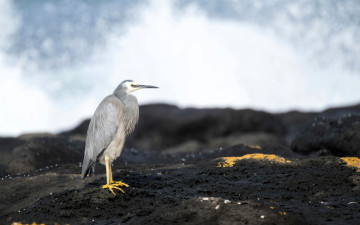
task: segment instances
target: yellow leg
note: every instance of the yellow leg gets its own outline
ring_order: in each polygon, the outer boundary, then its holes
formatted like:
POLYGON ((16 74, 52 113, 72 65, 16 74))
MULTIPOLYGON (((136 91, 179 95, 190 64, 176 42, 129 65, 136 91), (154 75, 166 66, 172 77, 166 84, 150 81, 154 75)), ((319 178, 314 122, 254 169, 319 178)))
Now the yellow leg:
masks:
POLYGON ((113 181, 112 176, 111 165, 108 157, 106 155, 105 157, 106 174, 107 178, 107 184, 103 185, 102 188, 104 189, 108 188, 112 193, 112 194, 116 195, 114 191, 111 189, 117 189, 124 193, 125 193, 122 189, 117 186, 124 186, 128 187, 128 185, 120 181, 116 182, 113 181))
POLYGON ((120 181, 115 181, 113 180, 112 171, 111 164, 109 161, 110 180, 110 184, 113 184, 115 186, 123 186, 128 187, 128 186, 127 184, 120 181))
POLYGON ((113 183, 114 181, 113 182, 112 169, 110 161, 109 163, 109 171, 110 183, 113 183))

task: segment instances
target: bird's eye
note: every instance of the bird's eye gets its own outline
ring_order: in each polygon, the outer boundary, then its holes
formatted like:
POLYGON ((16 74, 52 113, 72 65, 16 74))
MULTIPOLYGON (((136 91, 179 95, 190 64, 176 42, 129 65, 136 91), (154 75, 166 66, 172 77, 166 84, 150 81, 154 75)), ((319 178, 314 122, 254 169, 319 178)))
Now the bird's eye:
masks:
POLYGON ((132 89, 133 88, 137 87, 137 85, 135 84, 131 84, 132 89))

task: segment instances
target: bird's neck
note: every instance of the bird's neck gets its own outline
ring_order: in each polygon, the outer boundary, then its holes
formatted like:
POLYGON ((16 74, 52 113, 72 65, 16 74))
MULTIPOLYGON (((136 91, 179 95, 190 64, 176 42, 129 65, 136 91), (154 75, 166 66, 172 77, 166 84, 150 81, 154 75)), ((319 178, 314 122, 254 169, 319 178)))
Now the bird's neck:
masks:
POLYGON ((129 96, 130 95, 124 92, 118 91, 117 93, 115 90, 114 95, 120 99, 123 103, 125 106, 126 104, 129 96))

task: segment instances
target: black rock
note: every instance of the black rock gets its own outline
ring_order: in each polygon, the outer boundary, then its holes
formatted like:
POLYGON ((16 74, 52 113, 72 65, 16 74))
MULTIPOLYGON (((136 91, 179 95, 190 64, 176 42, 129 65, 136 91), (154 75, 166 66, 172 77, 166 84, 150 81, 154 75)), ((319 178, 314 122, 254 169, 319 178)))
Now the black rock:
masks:
POLYGON ((356 104, 356 105, 340 107, 332 108, 327 109, 321 112, 310 112, 292 111, 276 114, 287 128, 286 139, 291 142, 295 137, 298 132, 306 128, 308 124, 312 122, 315 117, 325 117, 329 118, 334 119, 350 114, 355 114, 360 113, 360 104, 356 104))
POLYGON ((299 133, 291 144, 291 148, 295 151, 303 154, 307 154, 315 152, 322 155, 331 154, 337 156, 360 156, 360 114, 349 114, 336 119, 324 117, 317 117, 304 129, 299 133))
POLYGON ((357 106, 329 110, 319 113, 309 113, 293 112, 281 114, 273 114, 252 110, 214 109, 181 109, 175 106, 158 105, 141 106, 139 126, 128 140, 120 158, 112 164, 114 181, 123 180, 130 187, 123 187, 125 195, 116 190, 116 196, 100 187, 106 182, 104 166, 98 165, 94 176, 81 179, 81 162, 83 157, 85 137, 89 120, 86 120, 74 129, 57 135, 32 134, 0 139, 0 171, 3 176, 0 183, 0 224, 10 224, 15 221, 25 223, 68 224, 282 224, 359 224, 360 180, 358 158, 340 158, 333 156, 312 156, 316 154, 358 155, 360 114, 357 106), (285 140, 301 129, 293 143, 293 151, 285 140), (233 157, 242 157, 246 154, 255 154, 249 159, 243 159, 235 162, 233 157), (277 160, 269 161, 264 158, 277 160), (317 119, 311 122, 316 115, 317 119))
MULTIPOLYGON (((56 136, 52 137, 37 137, 24 141, 23 139, 19 139, 22 144, 10 149, 10 145, 8 151, 9 153, 5 163, 4 161, 1 175, 8 174, 19 174, 33 172, 36 170, 41 169, 58 164, 71 163, 78 163, 82 161, 84 149, 84 142, 70 139, 62 136, 56 136)), ((4 156, 4 152, 2 152, 2 156, 4 156)))
POLYGON ((276 224, 358 224, 360 218, 359 209, 359 176, 355 169, 346 167, 338 157, 328 156, 308 159, 294 160, 286 164, 252 159, 239 161, 228 167, 220 167, 216 159, 193 164, 133 165, 122 166, 121 170, 113 169, 114 179, 126 182, 130 187, 123 187, 125 195, 116 190, 116 196, 100 187, 106 182, 104 174, 82 180, 76 166, 63 165, 57 168, 53 168, 46 173, 36 174, 30 177, 5 178, 0 184, 0 201, 0 224, 9 224, 14 221, 19 221, 23 224, 35 221, 48 224, 120 224, 276 224), (63 170, 68 171, 64 175, 63 170))
POLYGON ((22 145, 27 141, 17 138, 7 137, 3 137, 1 138, 0 139, 0 155, 1 153, 0 162, 0 176, 4 176, 8 172, 7 169, 7 165, 12 157, 12 151, 17 147, 22 145))
POLYGON ((263 132, 275 134, 282 134, 286 133, 286 128, 277 117, 269 113, 247 109, 243 110, 225 109, 201 109, 189 108, 181 109, 177 107, 169 105, 146 105, 141 107, 139 123, 133 135, 130 136, 127 141, 127 146, 132 146, 136 148, 146 148, 157 151, 186 142, 186 141, 195 140, 201 143, 206 143, 214 138, 223 137, 235 133, 258 132, 263 132))

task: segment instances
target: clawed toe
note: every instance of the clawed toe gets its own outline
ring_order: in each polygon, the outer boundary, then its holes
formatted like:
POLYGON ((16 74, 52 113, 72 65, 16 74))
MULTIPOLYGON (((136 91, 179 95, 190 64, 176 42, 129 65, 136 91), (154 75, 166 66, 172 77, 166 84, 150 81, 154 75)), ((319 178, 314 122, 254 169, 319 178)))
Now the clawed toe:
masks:
POLYGON ((113 193, 111 194, 116 195, 114 191, 111 189, 116 189, 121 191, 121 192, 125 194, 125 193, 121 188, 117 187, 119 185, 113 184, 105 184, 107 185, 103 185, 102 188, 104 189, 108 189, 113 193))
POLYGON ((119 181, 112 181, 111 184, 115 186, 122 186, 129 187, 129 185, 123 182, 119 181))

